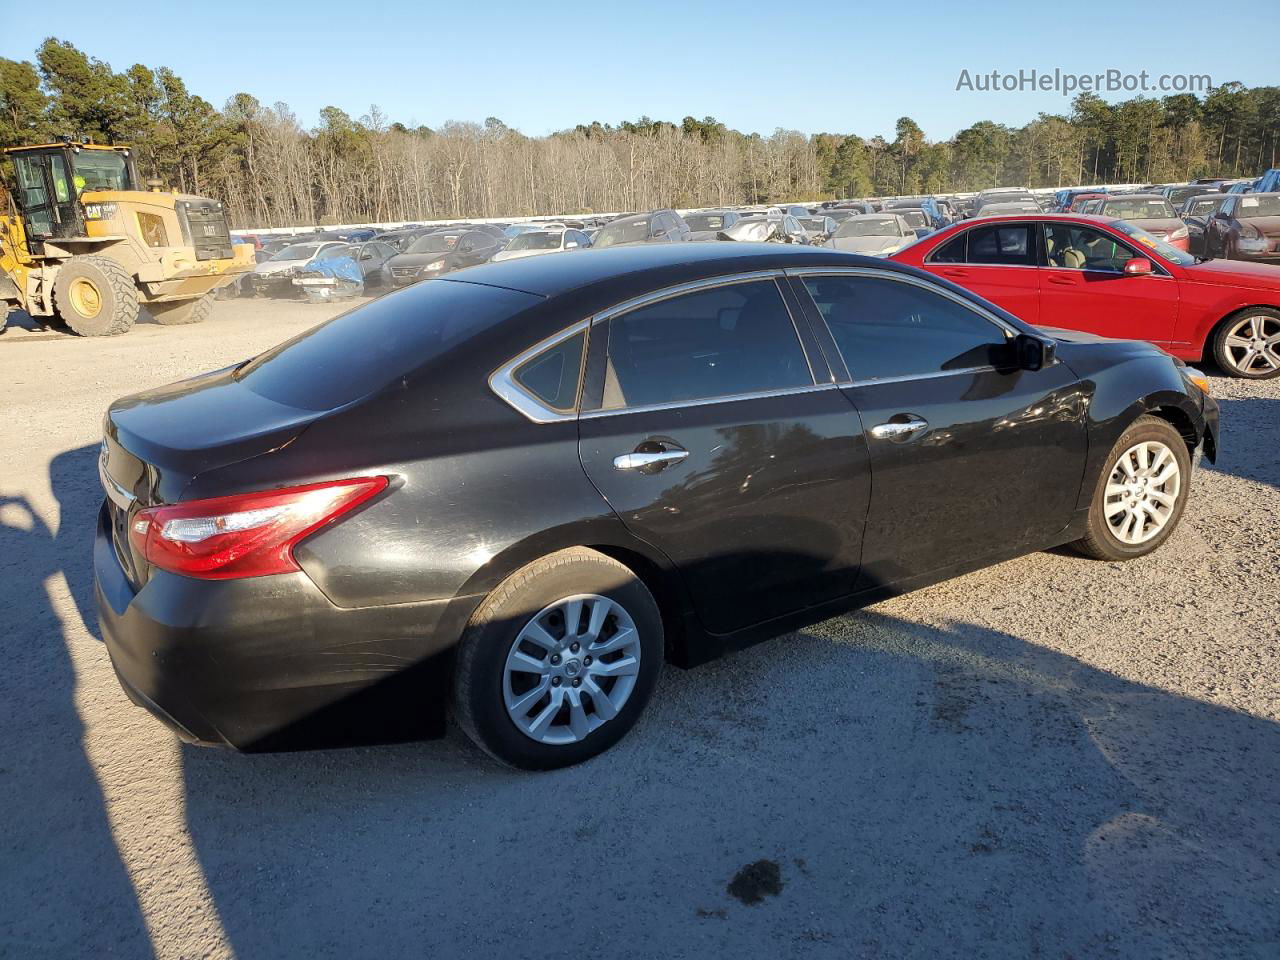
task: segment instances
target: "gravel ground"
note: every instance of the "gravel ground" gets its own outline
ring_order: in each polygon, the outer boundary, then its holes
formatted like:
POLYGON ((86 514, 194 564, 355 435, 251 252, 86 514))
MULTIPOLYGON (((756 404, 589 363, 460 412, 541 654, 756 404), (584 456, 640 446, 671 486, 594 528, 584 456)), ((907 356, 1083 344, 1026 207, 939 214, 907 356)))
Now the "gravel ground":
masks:
POLYGON ((1063 551, 1029 556, 785 637, 688 673, 669 668, 640 726, 611 753, 572 770, 529 776, 497 768, 455 734, 432 744, 252 757, 182 745, 119 691, 92 615, 90 536, 100 494, 94 469, 101 414, 116 396, 237 361, 333 313, 331 306, 227 301, 200 327, 141 326, 118 340, 93 341, 14 330, 0 338, 0 603, 6 656, 0 683, 0 955, 16 957, 457 957, 466 949, 480 956, 735 957, 1276 957, 1280 952, 1280 713, 1276 601, 1280 593, 1280 380, 1267 385, 1213 379, 1223 406, 1223 457, 1198 477, 1179 533, 1157 555, 1126 565, 1086 561, 1063 551))

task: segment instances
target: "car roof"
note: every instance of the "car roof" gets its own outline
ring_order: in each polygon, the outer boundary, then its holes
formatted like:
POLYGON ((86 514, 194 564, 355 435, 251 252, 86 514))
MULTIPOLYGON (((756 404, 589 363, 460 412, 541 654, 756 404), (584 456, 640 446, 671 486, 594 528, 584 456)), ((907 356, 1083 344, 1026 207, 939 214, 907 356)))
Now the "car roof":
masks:
POLYGON ((1108 195, 1107 199, 1126 200, 1140 199, 1141 200, 1156 200, 1167 201, 1163 194, 1146 192, 1144 193, 1122 194, 1108 195))
POLYGON ((571 257, 526 258, 483 264, 451 275, 458 280, 495 286, 550 297, 594 284, 625 279, 626 286, 649 289, 716 276, 764 270, 830 266, 868 266, 883 269, 903 269, 885 261, 822 248, 766 243, 707 244, 676 242, 663 244, 641 244, 584 250, 571 257))

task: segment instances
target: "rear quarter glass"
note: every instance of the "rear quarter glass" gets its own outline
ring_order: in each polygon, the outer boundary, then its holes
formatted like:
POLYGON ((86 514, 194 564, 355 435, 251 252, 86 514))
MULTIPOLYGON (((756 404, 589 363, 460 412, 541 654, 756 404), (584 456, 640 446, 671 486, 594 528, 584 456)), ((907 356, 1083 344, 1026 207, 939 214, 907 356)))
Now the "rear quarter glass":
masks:
POLYGON ((425 281, 352 310, 279 345, 251 360, 236 376, 245 387, 266 398, 292 407, 319 411, 335 409, 374 392, 455 347, 543 300, 540 296, 503 288, 442 279, 425 281))

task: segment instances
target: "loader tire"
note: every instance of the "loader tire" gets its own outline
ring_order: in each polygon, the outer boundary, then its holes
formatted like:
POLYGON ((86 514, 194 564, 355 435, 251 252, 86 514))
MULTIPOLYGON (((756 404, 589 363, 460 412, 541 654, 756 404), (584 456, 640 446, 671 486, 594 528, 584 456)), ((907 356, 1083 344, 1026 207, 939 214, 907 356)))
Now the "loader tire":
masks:
POLYGON ((58 268, 53 290, 54 307, 58 315, 73 332, 84 337, 118 335, 130 330, 137 318, 140 307, 138 292, 132 277, 119 263, 104 256, 84 255, 71 257, 58 268))
POLYGON ((199 323, 209 318, 213 309, 214 293, 208 293, 200 297, 189 300, 149 304, 148 309, 157 323, 165 325, 178 325, 199 323))

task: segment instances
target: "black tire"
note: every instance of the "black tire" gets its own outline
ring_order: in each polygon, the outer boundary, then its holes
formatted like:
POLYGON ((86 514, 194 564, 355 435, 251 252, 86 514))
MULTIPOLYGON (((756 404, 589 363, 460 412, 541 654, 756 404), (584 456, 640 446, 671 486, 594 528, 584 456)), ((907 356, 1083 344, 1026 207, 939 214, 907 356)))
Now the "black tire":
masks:
MULTIPOLYGON (((1266 307, 1253 307, 1240 311, 1223 321, 1215 331, 1212 340, 1213 358, 1221 370, 1231 376, 1255 380, 1264 380, 1280 376, 1280 362, 1270 361, 1277 364, 1273 368, 1259 370, 1240 367, 1240 363, 1227 340, 1243 326, 1255 320, 1266 333, 1273 335, 1280 329, 1280 310, 1266 307)), ((1272 346, 1272 352, 1278 351, 1272 346)))
POLYGON ((655 600, 642 581, 626 566, 588 547, 565 549, 537 560, 511 575, 493 590, 473 616, 458 647, 453 684, 453 710, 459 725, 478 746, 501 762, 521 769, 548 770, 580 763, 610 748, 634 725, 652 693, 662 666, 664 647, 662 618, 655 600), (520 729, 507 711, 504 695, 504 676, 507 657, 521 630, 544 609, 562 599, 589 593, 618 603, 630 617, 639 636, 639 668, 633 689, 615 716, 573 743, 550 744, 535 740, 520 729))
POLYGON ((148 309, 156 322, 165 325, 181 325, 199 323, 208 319, 213 309, 214 296, 211 292, 197 298, 181 301, 148 304, 148 309))
POLYGON ((85 255, 72 257, 59 266, 53 288, 54 309, 63 322, 74 332, 82 336, 112 336, 124 333, 131 328, 137 319, 140 307, 138 292, 132 276, 122 265, 104 256, 85 255), (79 280, 90 284, 100 303, 95 313, 77 308, 77 299, 71 294, 79 280))
POLYGON ((1085 556, 1108 561, 1125 561, 1144 556, 1159 548, 1174 532, 1185 509, 1191 486, 1191 457, 1183 436, 1168 422, 1155 416, 1145 415, 1136 420, 1121 436, 1109 452, 1096 483, 1088 515, 1086 535, 1071 545, 1085 556), (1138 544, 1125 543, 1114 531, 1106 516, 1108 502, 1107 485, 1123 454, 1145 441, 1158 441, 1171 451, 1177 463, 1180 481, 1174 505, 1162 528, 1150 539, 1138 544))

